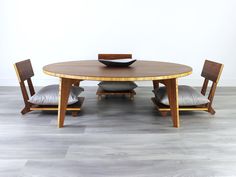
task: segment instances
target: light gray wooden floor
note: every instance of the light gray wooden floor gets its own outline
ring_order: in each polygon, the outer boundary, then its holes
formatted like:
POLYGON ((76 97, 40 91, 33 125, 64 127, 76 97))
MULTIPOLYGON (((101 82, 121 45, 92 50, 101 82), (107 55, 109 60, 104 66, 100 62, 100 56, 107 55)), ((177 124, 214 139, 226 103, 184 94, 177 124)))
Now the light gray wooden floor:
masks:
POLYGON ((150 100, 152 96, 151 87, 142 88, 138 88, 134 101, 123 98, 108 98, 98 102, 95 95, 96 87, 86 88, 83 94, 86 98, 83 110, 79 117, 73 118, 68 114, 65 121, 65 128, 60 129, 56 128, 57 118, 56 113, 44 112, 33 112, 23 116, 20 113, 23 103, 19 88, 15 87, 0 87, 0 177, 93 177, 97 176, 102 177, 177 177, 232 177, 236 175, 236 88, 219 88, 216 94, 215 103, 216 115, 214 116, 204 112, 187 112, 181 114, 181 128, 177 129, 173 128, 170 116, 163 118, 158 114, 150 100))

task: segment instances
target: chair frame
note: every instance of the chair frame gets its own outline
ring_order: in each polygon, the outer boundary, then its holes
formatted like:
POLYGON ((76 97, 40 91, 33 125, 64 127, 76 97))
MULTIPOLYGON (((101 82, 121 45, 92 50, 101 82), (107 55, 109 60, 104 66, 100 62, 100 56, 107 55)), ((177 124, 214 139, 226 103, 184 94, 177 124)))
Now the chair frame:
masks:
MULTIPOLYGON (((96 95, 98 95, 98 100, 101 100, 102 98, 102 96, 113 95, 126 95, 132 100, 134 99, 134 95, 136 95, 136 92, 134 90, 126 91, 105 91, 103 90, 99 87, 97 90, 96 95)), ((98 54, 98 59, 110 60, 123 59, 132 59, 132 54, 98 54)))
MULTIPOLYGON (((209 81, 213 82, 212 83, 208 96, 208 98, 210 102, 206 104, 194 106, 181 106, 179 107, 179 111, 204 111, 208 112, 213 115, 215 114, 215 111, 212 106, 213 101, 215 94, 216 89, 222 72, 224 65, 219 63, 208 60, 205 60, 201 75, 204 79, 204 81, 201 89, 201 93, 204 97, 206 95, 208 88, 209 81)), ((170 111, 170 107, 166 105, 162 104, 154 97, 151 98, 151 99, 156 106, 157 110, 161 113, 162 116, 166 116, 169 111, 170 111)), ((153 87, 154 89, 158 89, 159 87, 159 83, 161 83, 165 85, 165 81, 153 81, 153 87)))
MULTIPOLYGON (((27 90, 29 90, 30 96, 33 96, 35 93, 35 91, 31 77, 32 78, 34 75, 34 73, 30 59, 26 59, 28 60, 25 60, 15 63, 14 66, 17 76, 20 86, 24 102, 25 105, 21 112, 22 115, 32 111, 57 111, 58 109, 58 105, 39 105, 33 104, 28 101, 29 99, 29 95, 27 90), (25 83, 27 81, 28 89, 25 83)), ((72 116, 77 116, 79 110, 80 112, 84 99, 84 97, 78 97, 79 101, 76 103, 72 105, 68 105, 68 106, 66 110, 68 111, 72 111, 72 116)), ((80 82, 76 83, 76 86, 80 86, 77 84, 80 82)))

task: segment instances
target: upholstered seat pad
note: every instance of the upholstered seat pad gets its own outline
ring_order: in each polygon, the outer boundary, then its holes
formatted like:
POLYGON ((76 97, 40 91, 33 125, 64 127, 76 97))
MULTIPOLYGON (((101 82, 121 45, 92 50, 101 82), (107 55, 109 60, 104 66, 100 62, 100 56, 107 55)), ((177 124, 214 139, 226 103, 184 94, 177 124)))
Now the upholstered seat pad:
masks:
POLYGON ((104 91, 129 91, 135 89, 137 86, 134 82, 130 81, 121 81, 117 82, 111 81, 103 81, 98 84, 100 88, 101 87, 104 91))
MULTIPOLYGON (((210 102, 209 101, 209 100, 199 92, 195 89, 189 86, 184 85, 180 85, 178 88, 178 98, 179 106, 191 106, 202 105, 210 102)), ((158 89, 153 90, 154 93, 157 100, 161 103, 165 105, 169 105, 169 102, 166 87, 161 87, 158 89)))
MULTIPOLYGON (((50 85, 46 86, 41 89, 30 98, 29 101, 30 103, 40 105, 58 105, 59 98, 58 94, 59 92, 59 85, 50 85)), ((78 101, 78 97, 83 90, 84 92, 84 89, 80 87, 74 86, 72 86, 71 89, 69 96, 68 102, 68 106, 69 105, 76 103, 78 101)))

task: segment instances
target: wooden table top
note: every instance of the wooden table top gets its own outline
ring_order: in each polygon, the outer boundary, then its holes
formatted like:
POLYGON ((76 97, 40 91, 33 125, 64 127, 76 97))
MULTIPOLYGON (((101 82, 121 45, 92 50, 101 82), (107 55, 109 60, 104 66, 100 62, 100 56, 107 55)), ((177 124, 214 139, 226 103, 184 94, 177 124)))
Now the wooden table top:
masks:
POLYGON ((43 67, 43 70, 46 74, 57 77, 64 78, 83 80, 111 81, 121 81, 156 80, 160 80, 176 78, 186 76, 192 73, 192 68, 188 66, 179 64, 165 62, 149 61, 138 60, 129 67, 108 67, 104 65, 97 60, 81 60, 79 61, 75 61, 56 63, 47 65, 43 67))

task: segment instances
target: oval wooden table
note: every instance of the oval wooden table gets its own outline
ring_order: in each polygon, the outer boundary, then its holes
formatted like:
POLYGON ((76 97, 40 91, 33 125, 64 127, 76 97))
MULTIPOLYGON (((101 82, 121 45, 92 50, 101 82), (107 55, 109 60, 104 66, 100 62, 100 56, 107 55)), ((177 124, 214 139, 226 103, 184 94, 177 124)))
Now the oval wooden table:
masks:
POLYGON ((43 67, 43 70, 46 74, 60 78, 60 84, 58 114, 58 126, 59 128, 63 127, 65 115, 69 92, 73 83, 79 85, 80 81, 84 80, 103 81, 146 81, 148 80, 153 81, 153 87, 157 88, 161 82, 163 84, 167 87, 168 96, 170 104, 172 118, 174 127, 179 127, 179 121, 178 98, 178 84, 177 79, 188 75, 192 73, 192 68, 188 66, 179 64, 163 62, 151 61, 145 61, 139 60, 137 61, 129 67, 121 68, 107 67, 101 63, 96 60, 83 60, 79 61, 64 62, 47 65, 43 67))

